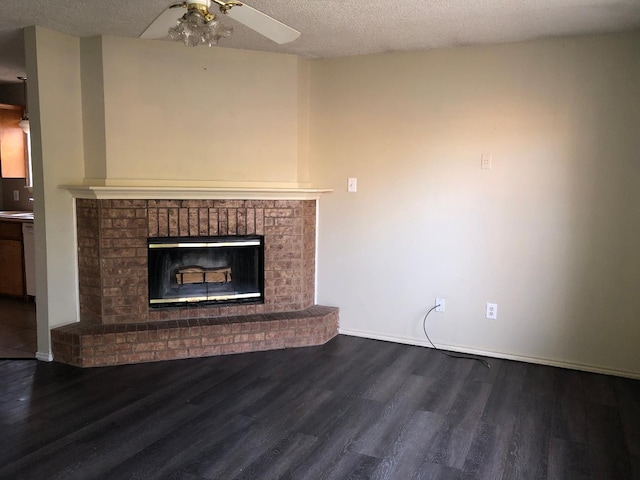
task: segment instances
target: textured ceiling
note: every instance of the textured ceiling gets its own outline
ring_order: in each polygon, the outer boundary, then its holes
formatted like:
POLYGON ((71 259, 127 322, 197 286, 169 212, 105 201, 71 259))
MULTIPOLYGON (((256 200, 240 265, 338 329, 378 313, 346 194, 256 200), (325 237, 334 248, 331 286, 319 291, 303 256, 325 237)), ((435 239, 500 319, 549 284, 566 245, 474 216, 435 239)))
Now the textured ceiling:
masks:
MULTIPOLYGON (((291 44, 277 45, 228 18, 228 23, 234 26, 234 36, 221 42, 228 47, 291 53, 313 58, 330 57, 464 45, 508 42, 550 37, 640 30, 640 0, 408 0, 395 2, 377 0, 246 0, 249 5, 270 15, 302 32, 302 36, 291 44)), ((21 28, 31 25, 37 25, 80 37, 100 35, 137 37, 172 0, 4 0, 0 0, 0 81, 15 82, 18 75, 24 75, 24 56, 21 28)))

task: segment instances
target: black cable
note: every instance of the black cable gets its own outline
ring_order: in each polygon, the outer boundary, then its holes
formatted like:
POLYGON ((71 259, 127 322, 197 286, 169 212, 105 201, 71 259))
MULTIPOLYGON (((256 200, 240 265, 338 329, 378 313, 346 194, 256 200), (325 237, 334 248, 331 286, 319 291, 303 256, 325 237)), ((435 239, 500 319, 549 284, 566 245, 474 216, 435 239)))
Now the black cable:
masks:
POLYGON ((426 327, 426 321, 429 314, 441 305, 437 305, 428 310, 423 319, 423 330, 427 339, 433 348, 437 351, 452 358, 456 358, 474 360, 479 362, 486 366, 490 370, 490 364, 486 360, 476 356, 468 354, 460 353, 450 353, 446 351, 440 349, 433 343, 428 335, 426 327))

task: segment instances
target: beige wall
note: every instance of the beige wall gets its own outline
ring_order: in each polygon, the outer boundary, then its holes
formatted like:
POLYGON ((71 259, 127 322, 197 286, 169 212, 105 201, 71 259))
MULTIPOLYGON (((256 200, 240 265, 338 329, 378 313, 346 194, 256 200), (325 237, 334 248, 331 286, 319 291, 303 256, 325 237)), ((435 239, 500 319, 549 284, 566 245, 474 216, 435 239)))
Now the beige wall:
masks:
POLYGON ((77 291, 78 287, 75 239, 75 218, 72 198, 69 193, 57 187, 83 178, 82 109, 80 87, 80 46, 77 38, 37 27, 30 27, 25 30, 25 42, 27 74, 29 81, 29 106, 31 126, 32 156, 34 175, 34 206, 36 245, 36 285, 39 358, 46 358, 51 353, 49 328, 72 322, 77 320, 77 291))
POLYGON ((81 78, 82 109, 83 115, 83 135, 85 176, 94 179, 107 179, 105 112, 104 81, 102 50, 102 37, 80 38, 81 78))
POLYGON ((192 182, 275 182, 294 183, 298 181, 298 57, 287 55, 219 48, 186 48, 178 43, 102 37, 106 146, 106 176, 112 182, 133 182, 144 183, 149 181, 192 182))
POLYGON ((310 154, 309 150, 310 120, 310 68, 312 61, 307 59, 300 58, 298 62, 298 98, 297 102, 298 116, 298 151, 297 164, 298 182, 304 184, 309 182, 309 168, 310 154))
POLYGON ((437 296, 446 298, 446 313, 431 313, 427 326, 433 340, 440 345, 510 357, 640 374, 640 294, 640 214, 640 165, 637 160, 640 149, 640 34, 630 34, 412 53, 380 55, 315 61, 311 68, 311 178, 314 185, 336 189, 321 200, 318 277, 319 302, 341 307, 341 329, 351 333, 412 343, 423 343, 422 318, 437 296), (485 320, 485 302, 498 303, 498 320, 485 320), (346 194, 347 177, 358 177, 359 193, 346 194), (482 153, 493 154, 493 169, 480 170, 482 153))

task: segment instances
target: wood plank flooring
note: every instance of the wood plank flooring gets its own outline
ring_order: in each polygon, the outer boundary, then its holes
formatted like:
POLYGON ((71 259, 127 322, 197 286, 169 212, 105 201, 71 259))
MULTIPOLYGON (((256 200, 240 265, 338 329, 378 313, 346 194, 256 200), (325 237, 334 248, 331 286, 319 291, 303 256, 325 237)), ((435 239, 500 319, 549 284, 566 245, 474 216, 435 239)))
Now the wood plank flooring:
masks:
POLYGON ((433 479, 640 480, 640 381, 494 359, 489 370, 478 362, 447 357, 430 349, 339 335, 325 346, 208 358, 83 370, 60 364, 21 360, 0 361, 0 479, 194 479, 433 479))
POLYGON ((35 358, 35 353, 37 349, 37 336, 35 303, 17 299, 0 297, 0 359, 19 358, 35 358))

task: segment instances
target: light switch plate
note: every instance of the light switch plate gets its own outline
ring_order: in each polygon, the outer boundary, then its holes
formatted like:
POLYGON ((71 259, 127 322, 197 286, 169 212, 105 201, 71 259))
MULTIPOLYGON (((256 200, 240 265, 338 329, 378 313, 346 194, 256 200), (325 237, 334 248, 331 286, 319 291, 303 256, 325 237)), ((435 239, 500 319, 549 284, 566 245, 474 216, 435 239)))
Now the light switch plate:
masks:
POLYGON ((357 192, 357 178, 353 177, 352 178, 348 178, 348 192, 353 193, 357 192))

